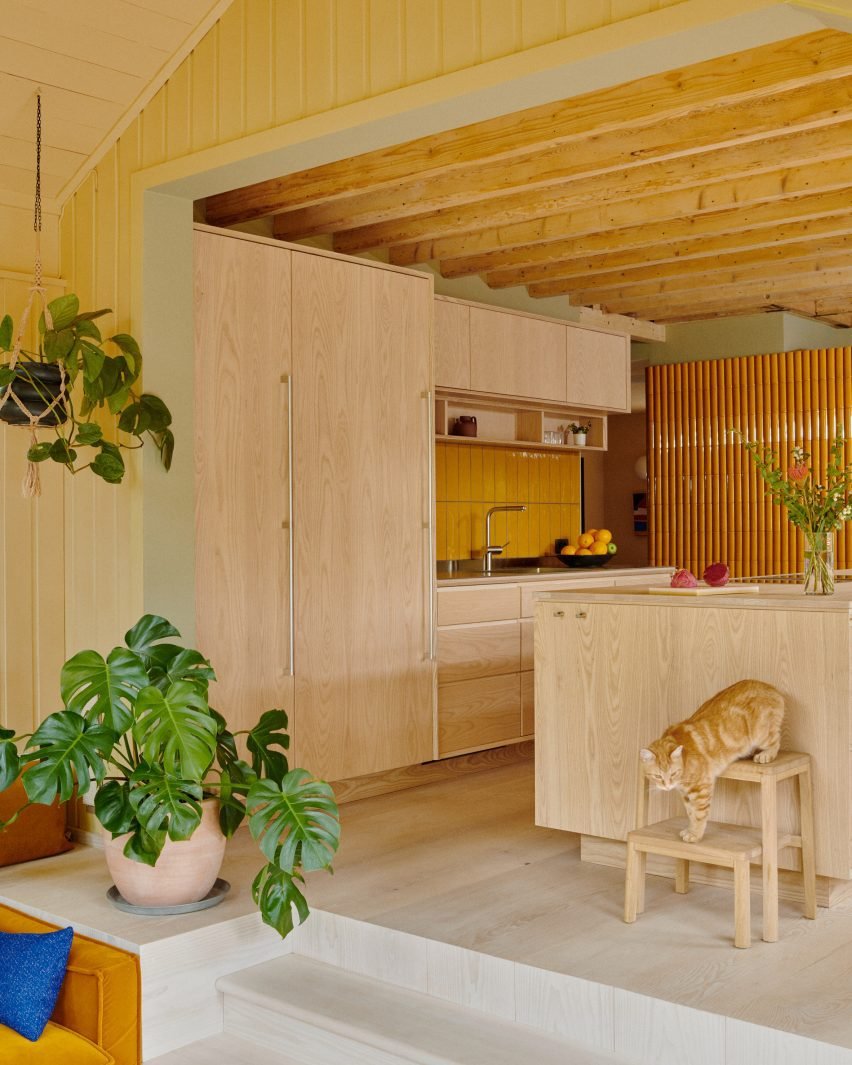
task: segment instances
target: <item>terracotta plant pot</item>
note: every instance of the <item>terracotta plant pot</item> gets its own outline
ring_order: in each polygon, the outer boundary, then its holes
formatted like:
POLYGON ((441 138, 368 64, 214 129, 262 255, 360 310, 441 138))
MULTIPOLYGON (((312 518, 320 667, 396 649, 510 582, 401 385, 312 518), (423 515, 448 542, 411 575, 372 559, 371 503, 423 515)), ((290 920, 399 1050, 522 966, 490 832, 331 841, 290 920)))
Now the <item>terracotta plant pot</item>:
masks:
POLYGON ((201 823, 189 840, 177 842, 168 839, 156 865, 152 867, 125 857, 122 851, 129 835, 122 835, 113 840, 107 830, 102 830, 107 865, 116 887, 126 902, 133 905, 149 907, 175 905, 198 901, 206 896, 214 885, 222 863, 226 841, 219 826, 219 804, 216 798, 204 800, 201 823))

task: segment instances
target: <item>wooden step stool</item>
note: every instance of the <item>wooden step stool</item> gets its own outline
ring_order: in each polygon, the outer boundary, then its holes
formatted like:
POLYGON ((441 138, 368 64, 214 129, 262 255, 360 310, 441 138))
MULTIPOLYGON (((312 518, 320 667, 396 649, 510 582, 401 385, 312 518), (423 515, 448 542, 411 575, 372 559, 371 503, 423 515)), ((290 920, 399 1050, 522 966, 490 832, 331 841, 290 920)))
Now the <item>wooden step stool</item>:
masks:
POLYGON ((801 848, 805 916, 812 919, 816 917, 816 889, 814 851, 812 788, 810 755, 794 752, 781 752, 773 762, 762 764, 743 759, 734 763, 718 777, 760 784, 761 828, 708 822, 704 838, 698 843, 685 843, 678 832, 689 823, 686 817, 674 818, 646 827, 648 808, 648 781, 640 766, 637 828, 628 834, 624 920, 631 924, 644 909, 644 897, 646 858, 649 853, 672 857, 676 860, 675 892, 686 893, 689 888, 689 862, 694 861, 730 868, 734 874, 735 910, 735 947, 750 947, 750 862, 761 860, 763 881, 763 940, 771 943, 778 940, 778 852, 785 847, 801 848), (777 782, 797 777, 800 809, 801 834, 778 833, 777 782))

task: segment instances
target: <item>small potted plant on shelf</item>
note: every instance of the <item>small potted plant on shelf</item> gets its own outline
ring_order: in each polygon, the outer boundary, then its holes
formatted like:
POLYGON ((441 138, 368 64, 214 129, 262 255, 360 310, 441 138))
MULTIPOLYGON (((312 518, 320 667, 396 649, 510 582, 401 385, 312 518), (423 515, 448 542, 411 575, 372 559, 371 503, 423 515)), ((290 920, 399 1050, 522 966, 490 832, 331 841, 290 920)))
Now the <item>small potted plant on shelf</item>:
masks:
POLYGON ((302 769, 289 769, 287 717, 283 710, 266 710, 252 729, 231 733, 223 717, 208 704, 208 685, 216 676, 200 651, 166 641, 180 634, 167 619, 145 614, 105 659, 93 649, 76 653, 62 668, 60 685, 64 708, 46 718, 32 734, 15 736, 13 730, 0 729, 0 792, 21 776, 29 804, 65 801, 94 787, 94 812, 104 831, 107 864, 124 901, 141 906, 183 904, 203 899, 215 884, 226 841, 245 820, 266 861, 251 889, 264 921, 285 937, 294 927, 293 909, 303 922, 309 911, 300 887, 302 872, 330 867, 339 842, 339 815, 331 787, 302 769), (243 736, 248 757, 242 759, 236 743, 243 736))
POLYGON ((0 421, 31 428, 33 435, 27 456, 31 465, 50 460, 75 473, 88 469, 108 483, 120 483, 126 471, 121 449, 142 447, 145 434, 152 439, 167 470, 170 466, 174 447, 170 410, 159 397, 135 390, 143 364, 138 342, 128 334, 120 333, 104 338, 95 321, 109 313, 109 309, 81 312, 78 296, 69 293, 50 302, 38 322, 38 351, 25 351, 9 314, 0 323, 0 421), (132 438, 134 442, 112 442, 94 416, 101 410, 117 418, 120 432, 132 438), (35 439, 35 429, 50 428, 56 439, 40 442, 35 439), (81 453, 92 456, 86 462, 81 453))
POLYGON ((591 427, 591 423, 571 423, 568 427, 568 432, 573 435, 572 443, 576 446, 586 446, 587 435, 591 427))

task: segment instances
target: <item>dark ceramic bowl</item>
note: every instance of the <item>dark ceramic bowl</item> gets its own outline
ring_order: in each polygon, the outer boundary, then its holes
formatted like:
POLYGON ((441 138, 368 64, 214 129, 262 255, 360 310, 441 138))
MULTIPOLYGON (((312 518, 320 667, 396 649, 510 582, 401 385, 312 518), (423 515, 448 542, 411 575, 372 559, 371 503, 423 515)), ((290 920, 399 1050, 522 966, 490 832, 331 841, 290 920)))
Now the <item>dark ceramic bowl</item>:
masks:
POLYGON ((558 557, 563 564, 572 568, 597 567, 603 566, 615 556, 610 554, 602 555, 560 555, 558 557))

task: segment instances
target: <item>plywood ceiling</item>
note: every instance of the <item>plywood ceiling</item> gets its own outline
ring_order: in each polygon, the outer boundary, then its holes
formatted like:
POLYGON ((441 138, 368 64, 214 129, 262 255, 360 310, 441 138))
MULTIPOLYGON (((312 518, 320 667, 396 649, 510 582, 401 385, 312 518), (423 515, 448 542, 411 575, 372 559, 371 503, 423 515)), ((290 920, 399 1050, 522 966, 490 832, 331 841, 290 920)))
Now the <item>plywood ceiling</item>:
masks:
POLYGON ((852 35, 830 29, 400 145, 212 197, 206 203, 207 221, 224 226, 272 215, 275 236, 290 241, 331 234, 337 251, 356 254, 383 248, 392 264, 408 265, 435 260, 445 278, 479 275, 494 289, 524 284, 533 297, 566 295, 572 304, 664 323, 783 309, 848 327, 852 319, 852 35))
POLYGON ((48 199, 57 200, 74 185, 76 176, 131 111, 133 115, 147 98, 146 89, 161 84, 174 61, 187 53, 199 34, 229 4, 215 0, 0 0, 0 201, 25 203, 33 197, 35 101, 36 89, 41 86, 43 113, 42 193, 48 199))

